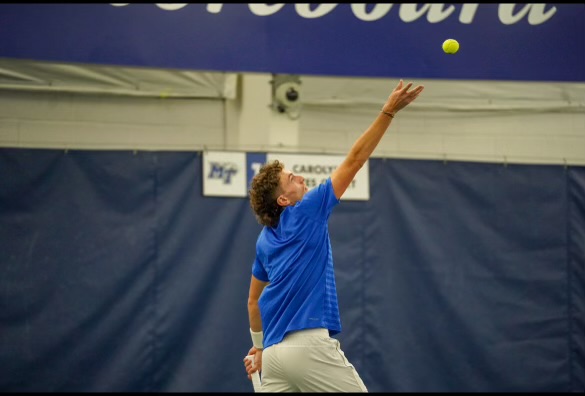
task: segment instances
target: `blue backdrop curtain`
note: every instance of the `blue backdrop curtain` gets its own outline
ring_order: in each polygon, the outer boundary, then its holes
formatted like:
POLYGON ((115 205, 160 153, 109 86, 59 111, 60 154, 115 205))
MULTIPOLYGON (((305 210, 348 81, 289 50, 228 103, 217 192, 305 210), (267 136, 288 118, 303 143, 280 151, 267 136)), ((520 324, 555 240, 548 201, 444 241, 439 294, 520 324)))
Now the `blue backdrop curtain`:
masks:
MULTIPOLYGON (((185 152, 74 151, 0 148, 0 391, 252 392, 241 361, 250 347, 247 313, 247 296, 257 234, 260 230, 245 198, 203 198, 201 153, 185 152)), ((343 201, 329 218, 343 327, 338 339, 371 392, 450 391, 585 392, 585 167, 575 167, 374 159, 370 160, 371 199, 367 202, 343 201)))

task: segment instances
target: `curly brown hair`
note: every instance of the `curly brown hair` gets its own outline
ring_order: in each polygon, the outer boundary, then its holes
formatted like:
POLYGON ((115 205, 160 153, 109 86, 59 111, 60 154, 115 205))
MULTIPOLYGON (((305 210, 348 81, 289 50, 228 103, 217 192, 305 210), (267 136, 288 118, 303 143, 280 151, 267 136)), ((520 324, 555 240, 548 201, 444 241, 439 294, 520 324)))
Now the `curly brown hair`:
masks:
POLYGON ((280 216, 284 208, 277 203, 277 195, 279 187, 281 173, 284 168, 284 163, 275 160, 265 164, 261 167, 259 172, 252 180, 249 191, 250 200, 250 204, 255 214, 257 220, 260 224, 271 227, 277 227, 280 216))

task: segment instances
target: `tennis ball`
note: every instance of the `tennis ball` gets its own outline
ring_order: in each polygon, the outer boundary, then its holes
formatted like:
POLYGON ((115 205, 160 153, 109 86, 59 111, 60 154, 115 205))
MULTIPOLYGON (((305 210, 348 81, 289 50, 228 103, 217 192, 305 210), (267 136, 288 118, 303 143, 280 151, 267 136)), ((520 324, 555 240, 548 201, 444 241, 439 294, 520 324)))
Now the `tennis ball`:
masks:
POLYGON ((456 40, 452 39, 446 39, 442 45, 443 51, 448 54, 454 54, 458 52, 459 48, 459 44, 456 40))

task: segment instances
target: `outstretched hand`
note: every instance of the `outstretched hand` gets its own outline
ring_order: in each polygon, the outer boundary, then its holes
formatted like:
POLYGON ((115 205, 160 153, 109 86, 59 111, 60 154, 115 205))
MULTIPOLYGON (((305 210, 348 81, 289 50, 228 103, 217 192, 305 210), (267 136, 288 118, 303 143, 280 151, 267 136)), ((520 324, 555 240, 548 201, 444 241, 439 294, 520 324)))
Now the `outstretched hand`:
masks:
POLYGON ((403 80, 401 79, 388 98, 382 109, 383 111, 388 112, 394 114, 401 110, 409 104, 414 101, 423 90, 424 86, 421 85, 409 91, 413 84, 414 83, 410 82, 404 86, 403 80))

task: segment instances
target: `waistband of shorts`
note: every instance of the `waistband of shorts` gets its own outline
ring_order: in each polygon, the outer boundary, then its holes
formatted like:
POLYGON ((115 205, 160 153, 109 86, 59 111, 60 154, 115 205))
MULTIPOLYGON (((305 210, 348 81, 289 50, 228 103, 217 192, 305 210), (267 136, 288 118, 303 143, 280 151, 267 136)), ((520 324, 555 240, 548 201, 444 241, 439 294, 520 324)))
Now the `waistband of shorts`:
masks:
POLYGON ((284 339, 289 340, 304 337, 329 337, 329 330, 325 328, 314 328, 310 329, 305 329, 291 332, 286 335, 284 339))

